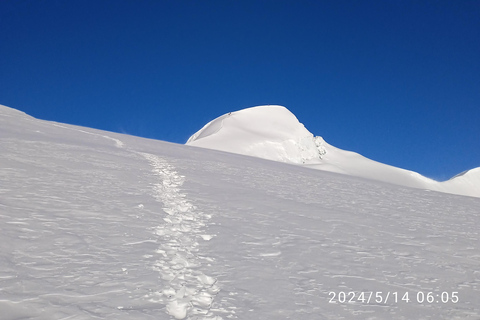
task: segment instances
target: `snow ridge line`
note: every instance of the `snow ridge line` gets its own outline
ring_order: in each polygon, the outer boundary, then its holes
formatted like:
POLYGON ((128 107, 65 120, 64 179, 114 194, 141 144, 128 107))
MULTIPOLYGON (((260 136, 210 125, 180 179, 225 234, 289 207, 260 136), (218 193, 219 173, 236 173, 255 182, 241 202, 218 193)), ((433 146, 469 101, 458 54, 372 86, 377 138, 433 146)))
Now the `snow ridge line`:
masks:
POLYGON ((124 148, 124 144, 121 140, 113 138, 109 136, 96 133, 94 133, 79 129, 75 128, 72 128, 54 123, 50 123, 54 126, 58 127, 75 131, 80 132, 91 135, 97 136, 110 140, 114 142, 116 147, 119 148, 124 148))
POLYGON ((186 199, 186 195, 181 192, 180 188, 184 182, 185 177, 177 173, 174 167, 161 157, 146 153, 139 153, 150 162, 154 174, 162 180, 154 185, 154 197, 164 205, 163 210, 167 216, 162 219, 166 222, 156 227, 154 232, 159 238, 160 247, 156 251, 160 256, 153 267, 169 284, 161 291, 146 296, 153 302, 166 304, 166 312, 176 319, 221 320, 221 316, 215 316, 214 313, 220 312, 224 313, 229 311, 222 308, 212 308, 214 298, 220 290, 216 279, 203 273, 199 268, 214 260, 207 257, 200 257, 197 253, 200 239, 207 241, 211 239, 212 235, 203 234, 203 229, 211 216, 199 211, 186 199))

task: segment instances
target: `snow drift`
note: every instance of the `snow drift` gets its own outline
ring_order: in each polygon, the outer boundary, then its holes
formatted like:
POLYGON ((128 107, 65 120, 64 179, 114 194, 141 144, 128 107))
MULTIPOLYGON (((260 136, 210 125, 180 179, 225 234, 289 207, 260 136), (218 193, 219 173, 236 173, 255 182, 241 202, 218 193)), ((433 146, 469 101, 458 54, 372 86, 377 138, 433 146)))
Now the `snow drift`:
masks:
POLYGON ((433 190, 456 194, 480 197, 480 167, 444 182, 438 182, 411 171, 380 163, 369 159, 357 153, 343 150, 330 145, 321 137, 316 137, 306 129, 290 111, 282 106, 270 105, 249 108, 223 115, 211 121, 187 140, 188 145, 224 151, 305 166, 312 168, 376 180, 410 187, 433 190))

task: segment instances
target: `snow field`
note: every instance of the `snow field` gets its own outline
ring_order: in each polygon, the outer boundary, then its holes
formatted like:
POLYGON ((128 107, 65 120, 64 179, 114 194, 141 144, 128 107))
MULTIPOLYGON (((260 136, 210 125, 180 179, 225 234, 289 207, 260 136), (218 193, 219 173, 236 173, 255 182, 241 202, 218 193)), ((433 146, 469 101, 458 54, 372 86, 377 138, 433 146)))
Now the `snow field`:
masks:
POLYGON ((37 120, 17 111, 0 107, 0 319, 5 320, 30 319, 42 320, 85 319, 151 320, 196 319, 300 319, 305 320, 370 319, 480 320, 480 294, 479 199, 411 188, 244 156, 37 120), (411 303, 390 300, 385 303, 355 301, 351 303, 329 303, 331 293, 371 292, 410 293, 411 303), (417 292, 454 295, 458 291, 459 302, 416 302, 417 292))
POLYGON ((225 261, 224 270, 218 278, 222 280, 222 292, 237 292, 233 297, 239 319, 477 319, 480 315, 480 273, 476 270, 480 256, 477 225, 479 199, 406 188, 268 161, 218 153, 213 161, 176 160, 176 165, 188 176, 196 176, 194 185, 190 180, 185 186, 194 199, 206 212, 215 211, 215 225, 209 228, 216 234, 214 255, 218 261, 225 261), (409 292, 411 298, 419 292, 451 293, 457 291, 461 300, 457 303, 440 303, 395 302, 391 299, 386 303, 329 303, 329 292, 355 292, 358 297, 361 292, 409 292), (216 195, 217 202, 205 198, 201 191, 216 195))

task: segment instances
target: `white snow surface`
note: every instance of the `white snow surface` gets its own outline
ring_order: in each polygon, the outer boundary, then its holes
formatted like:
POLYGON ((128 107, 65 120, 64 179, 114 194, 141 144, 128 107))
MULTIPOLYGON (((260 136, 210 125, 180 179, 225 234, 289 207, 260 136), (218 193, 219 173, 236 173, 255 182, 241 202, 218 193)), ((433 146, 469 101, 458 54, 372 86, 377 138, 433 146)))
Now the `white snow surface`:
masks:
POLYGON ((169 143, 35 119, 16 110, 0 105, 0 319, 28 319, 362 319, 480 319, 480 251, 479 247, 480 199, 413 188, 230 153, 169 143))
POLYGON ((321 137, 316 137, 306 129, 290 111, 282 106, 269 105, 249 108, 223 115, 211 121, 200 130, 190 137, 186 144, 206 148, 252 156, 277 161, 306 166, 317 169, 334 172, 406 186, 469 196, 480 197, 480 168, 476 168, 444 182, 438 182, 411 171, 398 168, 371 160, 357 153, 343 150, 330 145, 321 137))

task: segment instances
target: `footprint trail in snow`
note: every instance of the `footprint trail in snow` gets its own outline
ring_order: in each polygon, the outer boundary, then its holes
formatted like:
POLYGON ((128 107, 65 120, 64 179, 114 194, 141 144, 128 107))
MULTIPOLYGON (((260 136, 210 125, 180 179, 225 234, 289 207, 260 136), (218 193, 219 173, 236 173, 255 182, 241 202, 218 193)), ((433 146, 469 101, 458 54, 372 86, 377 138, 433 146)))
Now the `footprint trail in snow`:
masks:
MULTIPOLYGON (((148 153, 138 153, 147 159, 151 164, 153 173, 162 180, 154 186, 154 197, 164 205, 163 210, 167 215, 164 219, 165 224, 160 225, 155 228, 155 233, 159 238, 161 245, 156 252, 161 256, 155 263, 154 269, 160 273, 163 280, 169 281, 169 285, 160 292, 155 292, 149 296, 151 301, 165 303, 167 313, 177 319, 206 320, 219 320, 224 319, 214 313, 228 314, 229 318, 233 316, 233 312, 217 306, 213 307, 213 301, 215 296, 220 290, 216 283, 216 279, 203 273, 200 269, 202 262, 207 265, 214 260, 207 257, 201 257, 197 255, 199 244, 196 240, 208 241, 214 236, 202 233, 204 228, 211 216, 202 212, 197 211, 195 207, 185 199, 186 195, 180 192, 179 187, 184 183, 184 177, 175 172, 175 168, 162 158, 148 153)), ((125 145, 122 141, 108 136, 55 124, 55 126, 105 138, 114 142, 116 147, 124 149, 125 145)))
POLYGON ((163 280, 168 281, 168 285, 162 290, 149 295, 151 301, 165 304, 167 313, 177 319, 219 320, 223 318, 214 313, 226 313, 225 309, 217 307, 212 307, 214 298, 220 289, 216 279, 203 273, 200 269, 208 265, 213 259, 206 257, 201 257, 197 254, 199 245, 198 241, 209 241, 213 236, 203 233, 206 222, 210 219, 210 215, 200 212, 186 199, 186 195, 179 190, 185 178, 176 172, 174 167, 165 160, 153 154, 141 153, 150 163, 156 176, 160 178, 160 182, 154 185, 154 197, 164 205, 163 210, 167 215, 163 218, 165 223, 155 227, 155 233, 159 238, 160 246, 157 251, 159 258, 155 263, 154 267, 160 274, 163 280))

